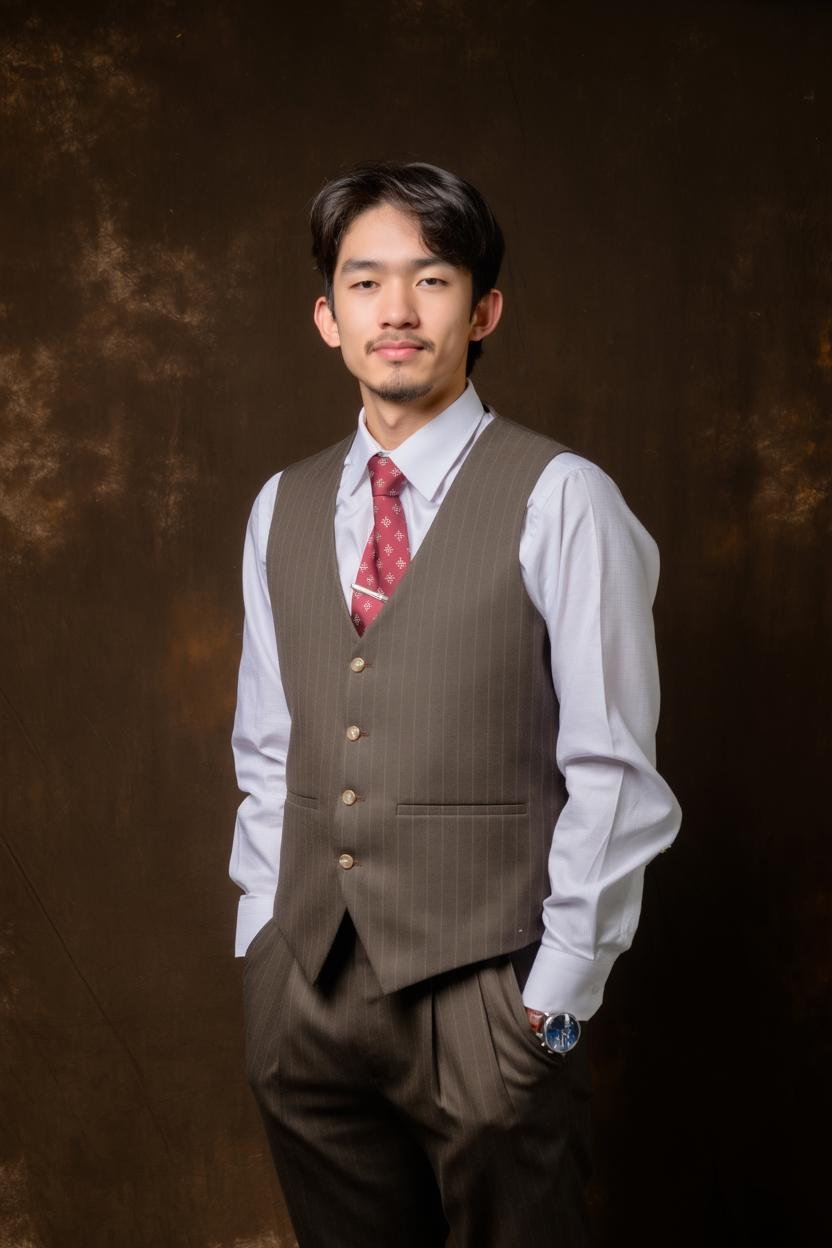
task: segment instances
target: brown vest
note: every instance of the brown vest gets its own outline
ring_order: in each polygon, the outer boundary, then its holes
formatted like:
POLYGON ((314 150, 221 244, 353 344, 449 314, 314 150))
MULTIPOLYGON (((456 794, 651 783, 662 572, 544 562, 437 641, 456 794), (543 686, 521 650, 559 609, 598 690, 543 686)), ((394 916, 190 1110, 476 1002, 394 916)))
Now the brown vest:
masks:
POLYGON ((547 626, 523 586, 518 550, 528 497, 544 466, 567 447, 490 410, 495 418, 476 439, 396 591, 361 637, 356 631, 341 589, 334 537, 335 503, 345 457, 355 434, 282 470, 267 547, 267 568, 281 674, 292 722, 286 769, 287 788, 275 912, 276 922, 311 983, 317 977, 347 909, 383 990, 389 992, 448 969, 522 947, 542 936, 542 906, 550 890, 547 863, 555 823, 567 797, 556 759, 559 708, 552 681, 547 626), (347 731, 352 725, 362 730, 354 741, 347 731))

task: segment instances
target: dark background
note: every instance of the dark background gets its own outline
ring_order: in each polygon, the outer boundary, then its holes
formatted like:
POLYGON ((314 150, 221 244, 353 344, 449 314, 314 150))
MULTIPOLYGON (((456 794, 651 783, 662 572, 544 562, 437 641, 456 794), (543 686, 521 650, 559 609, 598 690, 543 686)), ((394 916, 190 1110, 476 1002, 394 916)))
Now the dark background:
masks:
POLYGON ((359 158, 425 159, 464 174, 489 197, 508 237, 504 320, 472 377, 486 402, 600 463, 659 544, 663 564, 655 612, 663 694, 657 762, 685 812, 678 843, 648 869, 640 933, 613 970, 603 1007, 586 1029, 594 1066, 597 1164, 594 1204, 602 1245, 807 1244, 826 1197, 825 1143, 812 1138, 828 1060, 829 888, 822 871, 828 835, 832 324, 831 8, 780 4, 555 5, 538 0, 395 0, 284 6, 277 3, 34 3, 0 3, 0 539, 2 543, 0 981, 3 1063, 0 1114, 0 1246, 8 1248, 274 1248, 294 1244, 243 1069, 240 965, 231 959, 237 890, 226 877, 237 793, 229 744, 241 634, 240 566, 245 522, 256 491, 274 470, 347 434, 361 406, 356 384, 311 324, 318 284, 309 253, 307 206, 322 182, 359 158))

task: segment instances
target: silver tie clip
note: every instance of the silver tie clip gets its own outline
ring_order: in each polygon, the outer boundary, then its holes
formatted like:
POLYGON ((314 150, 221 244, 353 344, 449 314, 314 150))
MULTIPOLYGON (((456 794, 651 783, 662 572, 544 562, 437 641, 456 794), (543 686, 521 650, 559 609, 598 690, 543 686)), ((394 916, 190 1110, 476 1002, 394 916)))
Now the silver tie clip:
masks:
POLYGON ((361 594, 368 595, 384 602, 389 600, 388 596, 383 593, 355 583, 351 583, 351 588, 361 594))

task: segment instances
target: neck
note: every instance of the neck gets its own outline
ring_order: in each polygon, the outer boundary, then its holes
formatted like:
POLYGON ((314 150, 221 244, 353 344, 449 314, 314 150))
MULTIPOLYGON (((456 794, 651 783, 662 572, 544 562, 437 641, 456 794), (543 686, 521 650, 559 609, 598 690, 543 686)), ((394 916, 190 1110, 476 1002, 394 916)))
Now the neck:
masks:
POLYGON ((450 406, 465 391, 466 379, 463 375, 461 382, 458 378, 441 390, 433 390, 423 397, 406 403, 396 402, 382 397, 360 385, 368 433, 385 449, 391 451, 450 406))

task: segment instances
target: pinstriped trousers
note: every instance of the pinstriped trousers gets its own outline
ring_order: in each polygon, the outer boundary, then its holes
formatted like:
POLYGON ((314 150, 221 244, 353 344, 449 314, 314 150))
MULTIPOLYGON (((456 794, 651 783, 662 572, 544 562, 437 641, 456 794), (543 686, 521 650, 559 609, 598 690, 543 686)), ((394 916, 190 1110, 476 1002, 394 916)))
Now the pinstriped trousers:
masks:
POLYGON ((316 983, 310 986, 273 919, 256 935, 243 961, 247 1077, 263 1118, 276 1170, 300 1248, 440 1248, 452 1231, 454 1248, 511 1248, 556 1237, 571 1248, 583 1248, 591 1242, 584 1187, 590 1172, 590 1091, 585 1043, 565 1056, 544 1053, 530 1030, 520 993, 537 946, 451 971, 386 995, 381 990, 348 914, 316 983))

